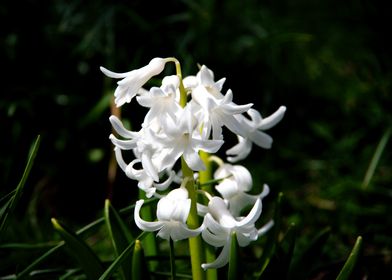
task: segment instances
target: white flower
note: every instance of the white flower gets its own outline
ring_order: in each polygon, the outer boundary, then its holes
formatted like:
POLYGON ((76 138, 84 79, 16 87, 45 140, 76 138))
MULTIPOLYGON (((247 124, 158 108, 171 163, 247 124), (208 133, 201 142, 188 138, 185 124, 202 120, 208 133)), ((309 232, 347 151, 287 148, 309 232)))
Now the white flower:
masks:
POLYGON ((139 132, 135 132, 127 130, 116 116, 111 116, 109 119, 114 129, 121 137, 125 138, 124 140, 118 139, 112 133, 109 137, 112 142, 115 146, 115 152, 116 160, 120 167, 129 178, 138 181, 138 187, 146 192, 147 197, 154 195, 156 190, 165 190, 174 179, 174 172, 170 170, 166 170, 166 173, 170 176, 164 181, 160 183, 159 174, 163 170, 160 165, 161 159, 159 158, 161 154, 157 153, 158 148, 154 146, 150 138, 148 130, 142 128, 139 132), (137 159, 132 160, 129 164, 124 161, 122 153, 122 149, 126 151, 132 150, 137 159), (142 168, 137 170, 134 166, 137 164, 141 164, 142 168))
POLYGON ((225 265, 229 261, 232 233, 235 233, 239 246, 243 247, 248 245, 252 241, 256 240, 260 235, 265 233, 274 223, 270 222, 258 230, 255 227, 255 223, 258 219, 262 210, 261 199, 257 199, 249 214, 245 217, 234 218, 232 214, 231 214, 222 198, 218 197, 213 197, 210 201, 208 207, 210 212, 205 215, 203 225, 204 223, 205 228, 202 232, 202 238, 211 245, 217 247, 223 247, 218 257, 211 263, 202 264, 202 269, 219 268, 225 265))
POLYGON ((138 96, 137 100, 139 104, 150 109, 145 117, 144 122, 145 126, 148 126, 154 118, 159 119, 166 115, 168 115, 174 119, 177 111, 181 108, 176 98, 177 91, 179 86, 179 80, 178 76, 168 76, 163 79, 161 88, 155 87, 151 87, 149 94, 145 94, 142 96, 138 96))
POLYGON ((243 135, 239 134, 238 137, 239 143, 230 149, 226 151, 226 154, 230 156, 227 158, 229 162, 235 162, 243 159, 247 157, 251 150, 252 146, 252 142, 261 147, 267 149, 271 148, 273 140, 269 135, 263 132, 263 130, 266 130, 276 125, 283 117, 286 110, 286 106, 280 106, 280 108, 271 115, 263 119, 258 111, 251 109, 248 110, 247 113, 251 118, 250 120, 242 115, 237 115, 235 116, 238 121, 245 132, 243 135))
POLYGON ((118 79, 123 78, 121 81, 117 82, 118 86, 116 89, 114 94, 117 107, 121 106, 125 103, 129 103, 147 81, 151 79, 154 76, 160 74, 163 70, 166 63, 167 62, 172 60, 168 58, 153 58, 149 63, 149 64, 141 68, 124 73, 116 73, 109 70, 101 66, 100 69, 105 75, 109 77, 118 79))
POLYGON ((136 202, 134 217, 136 225, 143 231, 159 231, 157 235, 162 238, 169 240, 170 237, 174 241, 176 241, 196 236, 203 230, 203 226, 196 229, 189 229, 186 223, 190 210, 191 205, 191 201, 188 197, 188 193, 186 189, 182 187, 173 190, 159 200, 156 213, 158 221, 149 222, 140 218, 140 210, 145 200, 140 200, 136 202))
POLYGON ((213 71, 212 71, 204 65, 200 67, 200 69, 196 76, 188 76, 183 79, 183 83, 186 89, 191 90, 195 88, 200 85, 204 87, 213 97, 219 99, 223 98, 221 91, 226 78, 223 78, 216 82, 214 80, 214 75, 213 71))
POLYGON ((241 135, 245 134, 240 122, 234 117, 237 115, 245 112, 249 110, 253 104, 239 105, 235 104, 232 100, 233 96, 232 91, 228 90, 226 94, 219 99, 215 98, 204 86, 197 86, 192 92, 192 99, 202 107, 204 116, 203 124, 205 132, 204 134, 208 137, 212 128, 212 139, 216 140, 218 139, 222 139, 222 126, 225 126, 234 133, 241 135))
POLYGON ((253 195, 246 193, 251 190, 253 183, 251 175, 249 171, 243 166, 239 165, 223 164, 215 171, 214 175, 214 179, 219 179, 224 178, 219 184, 215 186, 216 190, 220 193, 229 207, 230 212, 235 216, 239 216, 241 211, 246 207, 255 203, 258 198, 262 199, 264 197, 269 194, 269 187, 265 183, 262 193, 257 195, 253 195))
POLYGON ((159 142, 165 149, 165 157, 161 163, 164 168, 173 166, 178 159, 182 156, 191 169, 197 171, 204 169, 204 165, 197 152, 201 150, 211 153, 216 153, 224 142, 221 140, 205 140, 201 137, 195 117, 193 117, 191 108, 188 104, 184 109, 181 109, 180 113, 174 120, 167 116, 162 118, 162 134, 155 137, 155 141, 159 142))
POLYGON ((175 172, 171 170, 167 170, 168 178, 164 181, 160 183, 154 182, 154 179, 143 169, 137 169, 133 167, 142 161, 139 159, 135 159, 128 164, 124 160, 120 148, 116 146, 114 149, 115 153, 116 160, 123 171, 129 178, 138 181, 138 187, 146 193, 146 197, 149 198, 155 195, 156 190, 162 191, 167 189, 173 181, 175 176, 175 172))

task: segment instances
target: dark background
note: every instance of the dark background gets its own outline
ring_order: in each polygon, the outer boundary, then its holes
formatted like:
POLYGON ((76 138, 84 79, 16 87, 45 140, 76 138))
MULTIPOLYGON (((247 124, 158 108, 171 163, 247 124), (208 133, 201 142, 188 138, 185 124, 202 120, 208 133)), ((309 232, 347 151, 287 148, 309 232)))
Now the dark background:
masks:
MULTIPOLYGON (((391 124, 391 51, 389 20, 390 12, 377 1, 169 1, 27 1, 19 2, 4 0, 0 7, 0 59, 2 71, 1 79, 0 118, 1 137, 0 156, 0 194, 4 195, 16 186, 23 171, 30 146, 37 135, 41 135, 41 146, 18 211, 20 220, 33 214, 44 227, 54 215, 75 224, 82 224, 100 215, 106 197, 111 196, 114 204, 120 208, 133 202, 137 199, 136 184, 119 171, 112 190, 108 182, 108 169, 112 146, 108 139, 111 129, 108 119, 110 115, 110 96, 114 91, 116 82, 106 78, 99 70, 99 65, 120 73, 146 65, 153 57, 174 56, 181 61, 184 75, 197 74, 197 63, 205 64, 215 72, 216 80, 226 76, 225 90, 231 87, 237 104, 251 103, 266 117, 282 105, 287 105, 286 115, 281 123, 269 132, 274 139, 273 149, 266 151, 255 147, 249 158, 241 163, 251 169, 255 177, 255 192, 265 182, 271 186, 271 194, 266 203, 272 202, 280 190, 285 193, 284 214, 286 223, 297 222, 304 239, 325 226, 331 226, 335 235, 332 247, 329 255, 344 256, 358 235, 363 235, 367 254, 391 253, 392 240, 388 232, 392 232, 391 207, 391 149, 386 146, 369 187, 364 190, 361 184, 378 143, 391 124)), ((135 102, 123 109, 123 117, 135 128, 144 116, 135 102)))

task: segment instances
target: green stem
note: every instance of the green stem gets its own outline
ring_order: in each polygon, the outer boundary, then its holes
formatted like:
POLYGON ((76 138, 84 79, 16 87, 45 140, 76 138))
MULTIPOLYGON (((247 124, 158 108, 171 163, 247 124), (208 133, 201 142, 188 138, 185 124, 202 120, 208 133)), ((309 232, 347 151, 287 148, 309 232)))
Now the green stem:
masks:
POLYGON ((175 280, 176 278, 176 273, 175 258, 174 247, 174 243, 172 239, 170 237, 169 241, 170 249, 170 258, 171 270, 172 280, 175 280))
MULTIPOLYGON (((212 182, 212 164, 210 160, 209 159, 210 155, 204 151, 200 151, 200 156, 204 163, 206 168, 205 170, 199 172, 199 182, 202 190, 207 192, 212 195, 212 184, 207 184, 205 183, 212 182)), ((215 250, 213 246, 207 245, 206 245, 204 249, 205 256, 207 264, 208 263, 213 262, 216 258, 215 250)), ((208 269, 206 272, 207 279, 210 280, 217 280, 218 278, 216 269, 208 269)), ((208 203, 208 199, 204 197, 204 204, 207 205, 208 203)))
MULTIPOLYGON (((187 221, 188 226, 192 229, 199 227, 199 218, 197 212, 197 193, 194 182, 193 177, 193 171, 189 167, 182 156, 181 158, 182 170, 184 179, 189 178, 185 186, 188 192, 189 197, 191 200, 191 207, 189 215, 187 221)), ((205 279, 205 274, 201 267, 204 259, 203 254, 203 244, 200 235, 189 238, 189 247, 191 255, 191 259, 192 273, 193 279, 198 279, 202 280, 205 279)))
MULTIPOLYGON (((199 218, 197 212, 197 192, 194 181, 193 176, 193 171, 189 167, 185 161, 183 157, 181 157, 181 164, 183 175, 183 179, 188 178, 188 180, 185 186, 188 192, 189 197, 191 200, 191 206, 189 215, 187 221, 188 226, 192 229, 196 229, 199 225, 199 218)), ((204 260, 203 251, 203 244, 200 235, 189 238, 189 249, 191 253, 191 259, 192 273, 193 279, 205 280, 205 274, 201 267, 204 260)), ((179 87, 180 93, 180 106, 183 108, 187 105, 187 94, 184 87, 182 79, 181 66, 177 59, 173 58, 173 62, 175 63, 176 67, 176 73, 179 78, 180 83, 179 87)))
POLYGON ((238 259, 237 257, 238 245, 235 232, 231 234, 231 244, 229 260, 228 275, 228 280, 234 280, 238 279, 238 259))

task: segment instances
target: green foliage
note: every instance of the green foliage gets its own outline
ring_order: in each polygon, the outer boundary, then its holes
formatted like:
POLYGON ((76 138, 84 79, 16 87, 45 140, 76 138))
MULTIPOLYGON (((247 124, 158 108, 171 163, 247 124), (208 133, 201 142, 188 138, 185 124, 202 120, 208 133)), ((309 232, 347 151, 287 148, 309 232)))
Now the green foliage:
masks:
POLYGON ((339 280, 343 280, 350 279, 350 275, 351 276, 356 264, 357 264, 360 253, 362 246, 362 238, 363 237, 359 236, 356 241, 354 246, 348 258, 339 274, 336 279, 339 280))
POLYGON ((26 181, 28 177, 32 167, 39 147, 40 141, 40 136, 38 136, 32 147, 31 152, 30 152, 26 166, 20 181, 18 185, 15 190, 1 198, 0 201, 2 205, 0 209, 0 238, 3 232, 6 228, 9 221, 9 216, 13 214, 16 206, 22 195, 26 181))
MULTIPOLYGON (((111 241, 115 250, 117 258, 121 252, 131 243, 133 242, 132 234, 115 209, 114 209, 109 200, 106 200, 105 203, 104 215, 106 224, 109 234, 111 241)), ((132 259, 130 255, 124 262, 122 268, 122 275, 123 279, 130 279, 132 270, 129 268, 132 267, 128 264, 132 263, 132 259)))
POLYGON ((56 219, 52 218, 52 223, 56 231, 60 234, 62 238, 65 242, 67 250, 70 256, 74 258, 78 262, 80 266, 84 271, 88 279, 97 279, 101 275, 103 271, 103 267, 99 259, 85 242, 72 232, 59 223, 56 219))

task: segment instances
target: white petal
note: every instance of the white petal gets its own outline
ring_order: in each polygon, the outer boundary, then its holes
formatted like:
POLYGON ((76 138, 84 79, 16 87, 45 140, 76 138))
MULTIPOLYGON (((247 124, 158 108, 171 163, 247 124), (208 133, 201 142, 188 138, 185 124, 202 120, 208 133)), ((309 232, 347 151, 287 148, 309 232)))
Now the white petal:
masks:
POLYGON ((209 153, 216 153, 224 143, 224 141, 222 140, 201 140, 193 138, 192 141, 194 145, 194 147, 198 150, 200 149, 209 153))
POLYGON ((252 147, 252 142, 240 136, 238 137, 239 141, 240 142, 228 150, 226 152, 227 155, 231 155, 231 157, 227 157, 228 162, 236 162, 241 160, 247 157, 251 151, 252 147))
POLYGON ((253 241, 257 240, 258 236, 257 234, 257 230, 255 228, 250 232, 246 232, 248 233, 244 234, 241 232, 236 232, 236 235, 238 243, 240 247, 244 247, 249 245, 251 241, 253 241))
POLYGON ((151 151, 144 151, 141 158, 142 165, 147 174, 156 182, 160 181, 159 180, 158 174, 156 168, 153 163, 152 160, 151 151))
POLYGON ((239 193, 231 198, 230 197, 229 204, 229 209, 233 216, 239 216, 242 209, 243 209, 249 205, 254 205, 256 201, 256 200, 260 198, 260 195, 252 195, 245 193, 239 193))
POLYGON ((222 267, 228 263, 229 259, 231 243, 231 238, 230 238, 223 247, 221 252, 214 262, 210 263, 203 264, 201 265, 204 270, 206 270, 210 268, 218 268, 222 267))
POLYGON ((115 131, 121 136, 125 138, 133 138, 137 137, 138 134, 139 133, 130 131, 125 128, 120 120, 115 115, 111 115, 113 116, 110 116, 109 120, 115 131))
POLYGON ((194 150, 188 151, 189 150, 185 151, 183 155, 184 159, 189 167, 193 170, 197 171, 204 170, 205 168, 205 166, 203 162, 200 158, 197 152, 193 151, 194 150))
POLYGON ((206 229, 202 231, 202 237, 204 241, 211 245, 215 247, 222 247, 226 243, 228 236, 229 235, 217 235, 213 233, 212 233, 207 229, 206 229))
POLYGON ((269 229, 273 227, 274 223, 274 222, 275 221, 271 220, 261 228, 258 231, 258 235, 260 236, 265 234, 269 229))
POLYGON ((252 142, 261 147, 267 149, 271 148, 273 140, 269 135, 261 131, 257 130, 249 134, 249 138, 252 142))
POLYGON ((226 81, 226 78, 223 78, 221 79, 215 83, 216 88, 220 91, 222 90, 224 82, 226 81))
POLYGON ((238 185, 233 179, 229 178, 227 179, 225 179, 217 185, 216 184, 215 188, 221 195, 224 199, 229 199, 234 196, 238 193, 238 185))
POLYGON ((222 198, 215 196, 210 199, 208 206, 209 210, 209 211, 214 218, 219 222, 219 224, 226 228, 231 228, 235 227, 237 223, 232 215, 228 209, 226 204, 222 198))
POLYGON ((127 166, 127 165, 123 159, 121 149, 117 147, 114 148, 116 160, 120 167, 125 173, 127 166))
POLYGON ((184 88, 189 89, 197 87, 198 83, 196 77, 197 76, 188 76, 183 79, 184 88))
POLYGON ((203 64, 200 70, 197 75, 197 76, 199 79, 201 84, 206 86, 210 86, 214 84, 214 76, 213 72, 204 65, 203 64))
POLYGON ((155 222, 147 222, 140 218, 140 210, 144 202, 144 200, 138 200, 135 205, 134 218, 136 224, 141 230, 146 231, 155 231, 161 229, 163 225, 163 223, 159 221, 155 222))
POLYGON ((229 230, 221 225, 214 219, 210 213, 207 213, 204 218, 203 223, 205 226, 207 228, 214 234, 218 236, 225 236, 229 234, 229 230))
POLYGON ((278 110, 271 115, 263 119, 260 127, 259 128, 259 129, 266 130, 274 126, 279 122, 280 122, 284 115, 286 110, 286 108, 285 106, 281 106, 278 110))
POLYGON ((269 194, 270 190, 268 185, 266 184, 263 185, 263 189, 262 193, 260 193, 259 197, 262 199, 263 198, 269 194))
POLYGON ((136 148, 136 140, 120 140, 116 138, 112 133, 109 137, 113 144, 123 150, 130 150, 136 148))
POLYGON ((115 79, 122 78, 123 78, 129 75, 132 71, 127 72, 123 73, 119 73, 113 72, 101 66, 100 69, 105 75, 111 78, 117 78, 115 79))
POLYGON ((168 178, 163 182, 161 183, 154 183, 154 188, 155 186, 157 190, 162 191, 167 189, 173 181, 175 174, 175 172, 173 171, 171 171, 168 178))
POLYGON ((246 226, 244 225, 254 224, 258 219, 259 218, 262 211, 262 206, 261 199, 257 199, 254 205, 249 213, 245 218, 238 222, 237 223, 237 227, 246 226))
POLYGON ((252 177, 249 171, 244 166, 238 165, 234 165, 231 172, 240 189, 243 191, 248 191, 252 188, 253 182, 252 177))

